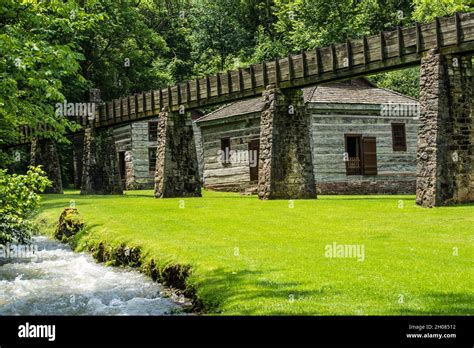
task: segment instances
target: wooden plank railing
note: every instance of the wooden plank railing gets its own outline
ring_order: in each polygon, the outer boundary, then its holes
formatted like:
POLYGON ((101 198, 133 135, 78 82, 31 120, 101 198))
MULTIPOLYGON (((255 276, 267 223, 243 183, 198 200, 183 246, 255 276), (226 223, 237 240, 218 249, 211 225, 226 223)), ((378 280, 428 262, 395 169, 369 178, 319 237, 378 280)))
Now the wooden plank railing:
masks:
MULTIPOLYGON (((429 23, 405 28, 397 27, 394 31, 381 32, 377 35, 350 40, 342 44, 336 44, 271 61, 232 71, 222 72, 158 90, 141 93, 111 101, 98 108, 98 114, 94 122, 95 127, 104 127, 131 122, 156 116, 166 106, 174 112, 181 107, 188 109, 229 102, 260 95, 267 85, 274 84, 282 88, 294 88, 361 76, 419 64, 422 53, 436 47, 447 53, 474 52, 474 13, 457 13, 453 16, 437 19, 429 23)), ((84 126, 88 125, 88 118, 82 118, 80 123, 84 126)), ((28 143, 27 130, 21 140, 28 143)))

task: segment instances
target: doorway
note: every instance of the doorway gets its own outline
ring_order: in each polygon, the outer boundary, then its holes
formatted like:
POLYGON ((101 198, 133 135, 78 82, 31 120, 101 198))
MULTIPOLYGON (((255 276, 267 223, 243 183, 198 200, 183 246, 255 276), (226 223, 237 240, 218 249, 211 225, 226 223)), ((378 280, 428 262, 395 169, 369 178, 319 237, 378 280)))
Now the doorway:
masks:
POLYGON ((258 181, 258 172, 259 152, 259 148, 260 146, 259 139, 254 139, 256 140, 251 140, 248 144, 249 158, 250 180, 251 181, 258 181))
POLYGON ((118 153, 119 157, 119 165, 120 177, 124 188, 125 186, 126 177, 125 162, 125 151, 121 151, 118 153))
POLYGON ((361 135, 355 134, 357 135, 345 135, 345 149, 346 153, 344 159, 346 163, 346 175, 361 175, 361 135))

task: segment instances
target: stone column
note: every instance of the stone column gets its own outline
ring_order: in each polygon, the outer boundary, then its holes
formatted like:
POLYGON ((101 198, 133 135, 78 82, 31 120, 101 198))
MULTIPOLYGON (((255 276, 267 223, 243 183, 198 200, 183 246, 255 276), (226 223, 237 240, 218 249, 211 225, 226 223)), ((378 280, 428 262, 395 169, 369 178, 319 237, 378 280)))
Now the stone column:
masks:
POLYGON ((83 164, 81 194, 86 195, 96 194, 100 195, 123 194, 122 182, 120 176, 118 157, 116 151, 113 133, 113 128, 94 129, 91 125, 85 131, 84 139, 83 164))
POLYGON ((303 97, 303 92, 299 89, 281 90, 270 84, 263 94, 264 102, 261 117, 258 194, 260 199, 303 199, 316 198, 316 190, 312 162, 310 138, 310 116, 306 109, 303 97))
POLYGON ((159 115, 158 126, 157 157, 155 179, 155 197, 160 198, 183 197, 201 197, 201 188, 199 177, 197 158, 191 117, 189 112, 180 113, 178 112, 171 112, 165 107, 159 115))
POLYGON ((81 189, 83 159, 84 137, 84 133, 74 134, 72 139, 73 151, 73 159, 74 181, 74 189, 81 189))
POLYGON ((50 139, 43 139, 41 140, 32 140, 31 145, 31 158, 30 163, 34 166, 42 165, 43 169, 52 183, 52 186, 47 188, 43 193, 54 194, 63 194, 63 190, 60 164, 56 145, 54 141, 50 139))
POLYGON ((421 109, 418 139, 417 168, 417 183, 416 200, 417 204, 427 207, 455 204, 474 201, 474 150, 473 146, 474 134, 473 101, 473 77, 472 56, 449 55, 441 56, 437 50, 430 50, 422 60, 420 75, 420 105, 421 109))

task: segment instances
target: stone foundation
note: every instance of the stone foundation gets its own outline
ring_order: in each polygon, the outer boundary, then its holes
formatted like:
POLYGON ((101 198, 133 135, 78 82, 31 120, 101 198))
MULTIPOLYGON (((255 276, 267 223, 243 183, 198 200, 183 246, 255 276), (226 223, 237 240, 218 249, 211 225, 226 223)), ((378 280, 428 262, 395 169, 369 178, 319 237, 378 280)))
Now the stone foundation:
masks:
POLYGON ((263 93, 264 103, 261 115, 259 173, 258 194, 260 199, 281 199, 316 198, 309 132, 310 123, 309 114, 306 110, 302 91, 298 89, 282 91, 271 84, 263 93))
POLYGON ((198 165, 195 145, 191 117, 189 111, 182 114, 175 112, 168 112, 168 110, 164 110, 159 114, 158 127, 157 158, 155 178, 155 197, 159 198, 182 197, 201 197, 201 186, 199 178, 198 165))
POLYGON ((317 182, 317 193, 324 195, 346 195, 387 194, 392 194, 396 195, 407 194, 413 195, 416 191, 416 180, 389 180, 385 181, 379 180, 377 181, 359 181, 337 182, 317 182))
POLYGON ((461 203, 474 201, 474 151, 473 146, 474 130, 472 110, 473 100, 473 79, 472 56, 462 56, 456 55, 442 56, 435 50, 430 50, 422 61, 420 73, 420 102, 421 110, 418 140, 417 167, 417 204, 429 207, 461 203))
POLYGON ((81 194, 84 195, 96 194, 100 195, 119 194, 123 194, 122 182, 120 176, 118 158, 116 151, 114 137, 112 128, 96 129, 90 127, 85 130, 84 140, 83 163, 81 194))
POLYGON ((54 141, 49 139, 44 139, 42 140, 33 140, 31 143, 31 158, 30 163, 34 166, 42 165, 43 169, 52 183, 52 186, 49 187, 43 192, 49 194, 62 194, 63 190, 61 174, 61 169, 58 156, 56 145, 54 141))

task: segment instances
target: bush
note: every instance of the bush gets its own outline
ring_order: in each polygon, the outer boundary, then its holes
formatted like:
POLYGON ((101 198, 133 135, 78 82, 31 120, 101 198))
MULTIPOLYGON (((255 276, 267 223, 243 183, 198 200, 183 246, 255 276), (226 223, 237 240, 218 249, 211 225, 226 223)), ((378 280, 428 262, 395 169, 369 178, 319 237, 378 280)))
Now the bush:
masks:
POLYGON ((6 170, 0 170, 0 244, 6 244, 7 242, 28 243, 33 233, 37 231, 37 226, 29 219, 34 215, 37 210, 40 199, 39 193, 43 192, 51 183, 47 177, 45 172, 39 167, 30 166, 26 175, 8 174, 6 170))

